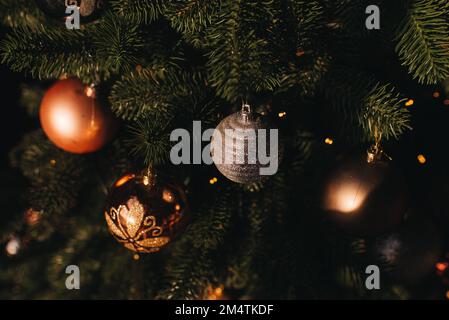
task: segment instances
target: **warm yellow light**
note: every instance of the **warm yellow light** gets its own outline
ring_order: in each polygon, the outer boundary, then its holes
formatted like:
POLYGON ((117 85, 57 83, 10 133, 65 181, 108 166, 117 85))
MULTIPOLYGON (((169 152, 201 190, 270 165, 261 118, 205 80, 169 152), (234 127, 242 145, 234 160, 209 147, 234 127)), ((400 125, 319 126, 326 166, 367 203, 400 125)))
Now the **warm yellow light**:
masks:
POLYGON ((138 254, 134 254, 133 259, 137 261, 138 259, 139 261, 140 257, 138 254))
POLYGON ((449 299, 449 289, 446 293, 446 298, 449 299))
POLYGON ((278 113, 279 118, 282 118, 286 116, 286 112, 282 112, 278 113))
POLYGON ((426 157, 424 155, 420 154, 417 156, 418 163, 419 162, 421 164, 425 164, 427 161, 426 157))
POLYGON ((66 137, 71 137, 76 136, 79 132, 79 123, 76 121, 78 118, 76 114, 74 114, 73 110, 68 107, 55 107, 53 113, 49 116, 52 118, 49 122, 53 124, 55 132, 59 132, 61 136, 66 137))
POLYGON ((219 300, 223 298, 223 286, 221 286, 216 288, 210 287, 208 287, 207 292, 207 300, 219 300))
POLYGON ((433 93, 433 97, 435 98, 439 98, 440 96, 440 92, 436 91, 433 93))
POLYGON ((56 160, 55 159, 51 159, 50 162, 51 166, 54 166, 52 167, 56 166, 56 160))
POLYGON ((436 269, 439 271, 443 272, 449 267, 449 263, 445 262, 440 262, 436 264, 436 269))
POLYGON ((211 179, 210 178, 209 183, 212 185, 218 182, 218 179, 215 177, 211 179))
POLYGON ((162 197, 164 201, 170 203, 174 202, 174 195, 170 190, 166 189, 164 191, 163 189, 162 197))
POLYGON ((369 191, 360 183, 348 181, 338 185, 331 185, 330 188, 331 192, 329 194, 328 209, 345 214, 352 214, 362 206, 367 196, 369 191))
POLYGON ((178 211, 181 209, 181 206, 178 204, 175 205, 175 210, 178 211))
POLYGON ((334 143, 333 139, 329 138, 326 138, 325 141, 326 144, 331 145, 334 143))
POLYGON ((127 182, 135 177, 135 175, 133 174, 129 174, 127 175, 126 175, 121 178, 115 183, 115 187, 119 187, 123 185, 127 182))
POLYGON ((414 105, 414 100, 413 99, 409 99, 405 104, 405 106, 409 107, 410 106, 414 105))
POLYGON ((93 87, 87 86, 85 90, 85 93, 87 97, 93 97, 91 98, 95 97, 95 89, 93 87))

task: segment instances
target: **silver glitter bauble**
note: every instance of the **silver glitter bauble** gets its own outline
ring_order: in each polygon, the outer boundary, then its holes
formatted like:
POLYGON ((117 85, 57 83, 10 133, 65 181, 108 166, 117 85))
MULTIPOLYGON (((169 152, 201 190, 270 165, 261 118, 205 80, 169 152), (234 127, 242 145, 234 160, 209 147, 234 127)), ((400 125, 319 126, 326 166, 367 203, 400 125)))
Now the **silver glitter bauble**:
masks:
POLYGON ((241 111, 230 115, 221 121, 217 127, 211 140, 211 152, 214 163, 219 171, 226 177, 232 181, 244 184, 257 182, 276 173, 279 164, 282 151, 279 145, 278 134, 277 129, 273 128, 266 119, 259 114, 251 111, 249 105, 244 105, 241 111), (259 151, 270 158, 270 163, 260 162, 259 151), (270 145, 275 147, 276 154, 271 155, 270 145), (275 169, 266 172, 260 170, 269 168, 275 169), (270 136, 275 133, 275 139, 271 141, 270 136), (264 137, 262 132, 266 133, 264 137))

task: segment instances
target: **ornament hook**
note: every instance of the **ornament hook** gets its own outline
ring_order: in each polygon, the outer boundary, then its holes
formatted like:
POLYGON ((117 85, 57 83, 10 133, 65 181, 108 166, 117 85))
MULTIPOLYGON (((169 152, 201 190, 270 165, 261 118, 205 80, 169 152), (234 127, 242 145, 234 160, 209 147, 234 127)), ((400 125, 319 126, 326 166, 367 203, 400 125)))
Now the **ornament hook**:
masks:
POLYGON ((78 1, 76 0, 65 0, 65 5, 66 7, 71 6, 77 6, 78 8, 78 1))
POLYGON ((391 161, 392 159, 390 156, 383 151, 379 144, 375 143, 377 144, 375 144, 368 148, 367 153, 367 163, 372 164, 376 163, 376 162, 380 161, 384 158, 386 158, 391 161))
POLYGON ((155 182, 155 180, 157 176, 153 167, 154 166, 150 164, 150 166, 149 164, 146 170, 145 169, 142 175, 142 183, 146 186, 154 186, 155 182))
POLYGON ((251 112, 251 108, 249 104, 245 103, 242 105, 241 114, 242 116, 244 121, 247 122, 249 120, 249 116, 251 112))

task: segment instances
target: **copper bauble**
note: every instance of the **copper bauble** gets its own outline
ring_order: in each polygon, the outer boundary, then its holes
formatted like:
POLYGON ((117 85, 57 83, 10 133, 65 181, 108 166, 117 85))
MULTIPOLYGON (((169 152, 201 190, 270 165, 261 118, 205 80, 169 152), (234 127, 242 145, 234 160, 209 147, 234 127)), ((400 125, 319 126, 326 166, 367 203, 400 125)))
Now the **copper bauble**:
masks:
POLYGON ((109 229, 113 236, 128 249, 141 253, 147 253, 156 252, 168 244, 183 231, 189 218, 189 213, 184 192, 180 186, 166 178, 152 174, 145 173, 143 174, 129 174, 124 176, 117 181, 109 194, 105 211, 105 218, 109 229))
POLYGON ((66 151, 79 154, 93 152, 98 150, 106 144, 113 136, 117 127, 117 121, 110 110, 100 104, 94 93, 93 89, 74 78, 57 81, 45 94, 41 103, 40 112, 40 119, 42 127, 48 138, 57 146, 66 151))
POLYGON ((282 148, 279 142, 279 137, 274 141, 270 141, 271 130, 276 130, 276 134, 278 133, 277 129, 273 128, 267 119, 259 114, 251 111, 249 105, 243 105, 242 110, 227 117, 221 121, 217 127, 211 140, 211 151, 214 163, 219 171, 226 177, 232 181, 244 184, 257 182, 276 173, 282 154, 282 148), (272 168, 274 168, 274 172, 264 173, 261 169, 266 170, 271 164, 261 164, 258 151, 262 151, 272 157, 272 168), (276 154, 271 155, 270 150, 270 146, 274 146, 276 144, 276 154), (266 133, 265 140, 259 139, 261 130, 266 133), (259 150, 262 146, 258 142, 264 143, 263 149, 259 150))
POLYGON ((55 19, 63 19, 69 15, 66 12, 66 5, 77 5, 79 9, 80 15, 80 21, 83 23, 92 22, 99 18, 103 12, 106 6, 107 0, 35 0, 39 8, 48 16, 55 19))
POLYGON ((366 153, 360 154, 353 156, 346 157, 340 160, 326 182, 324 187, 323 208, 338 227, 353 235, 364 236, 377 235, 392 229, 402 221, 408 207, 409 199, 406 185, 401 175, 393 167, 389 160, 377 159, 371 162, 366 153))

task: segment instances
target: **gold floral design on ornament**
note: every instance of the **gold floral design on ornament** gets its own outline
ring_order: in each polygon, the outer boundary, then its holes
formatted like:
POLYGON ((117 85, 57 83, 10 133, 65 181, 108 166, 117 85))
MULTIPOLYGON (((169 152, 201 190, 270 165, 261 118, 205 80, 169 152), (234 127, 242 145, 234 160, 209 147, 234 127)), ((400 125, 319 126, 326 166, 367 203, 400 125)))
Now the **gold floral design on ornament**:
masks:
POLYGON ((110 208, 109 212, 105 211, 105 217, 110 230, 113 235, 119 242, 124 243, 127 248, 131 246, 136 251, 145 251, 148 246, 162 246, 169 242, 169 237, 162 237, 157 240, 149 238, 150 237, 157 237, 161 236, 164 230, 162 227, 157 225, 156 218, 151 215, 145 216, 145 208, 136 197, 132 197, 128 200, 126 205, 121 205, 117 208, 113 207, 110 208))

